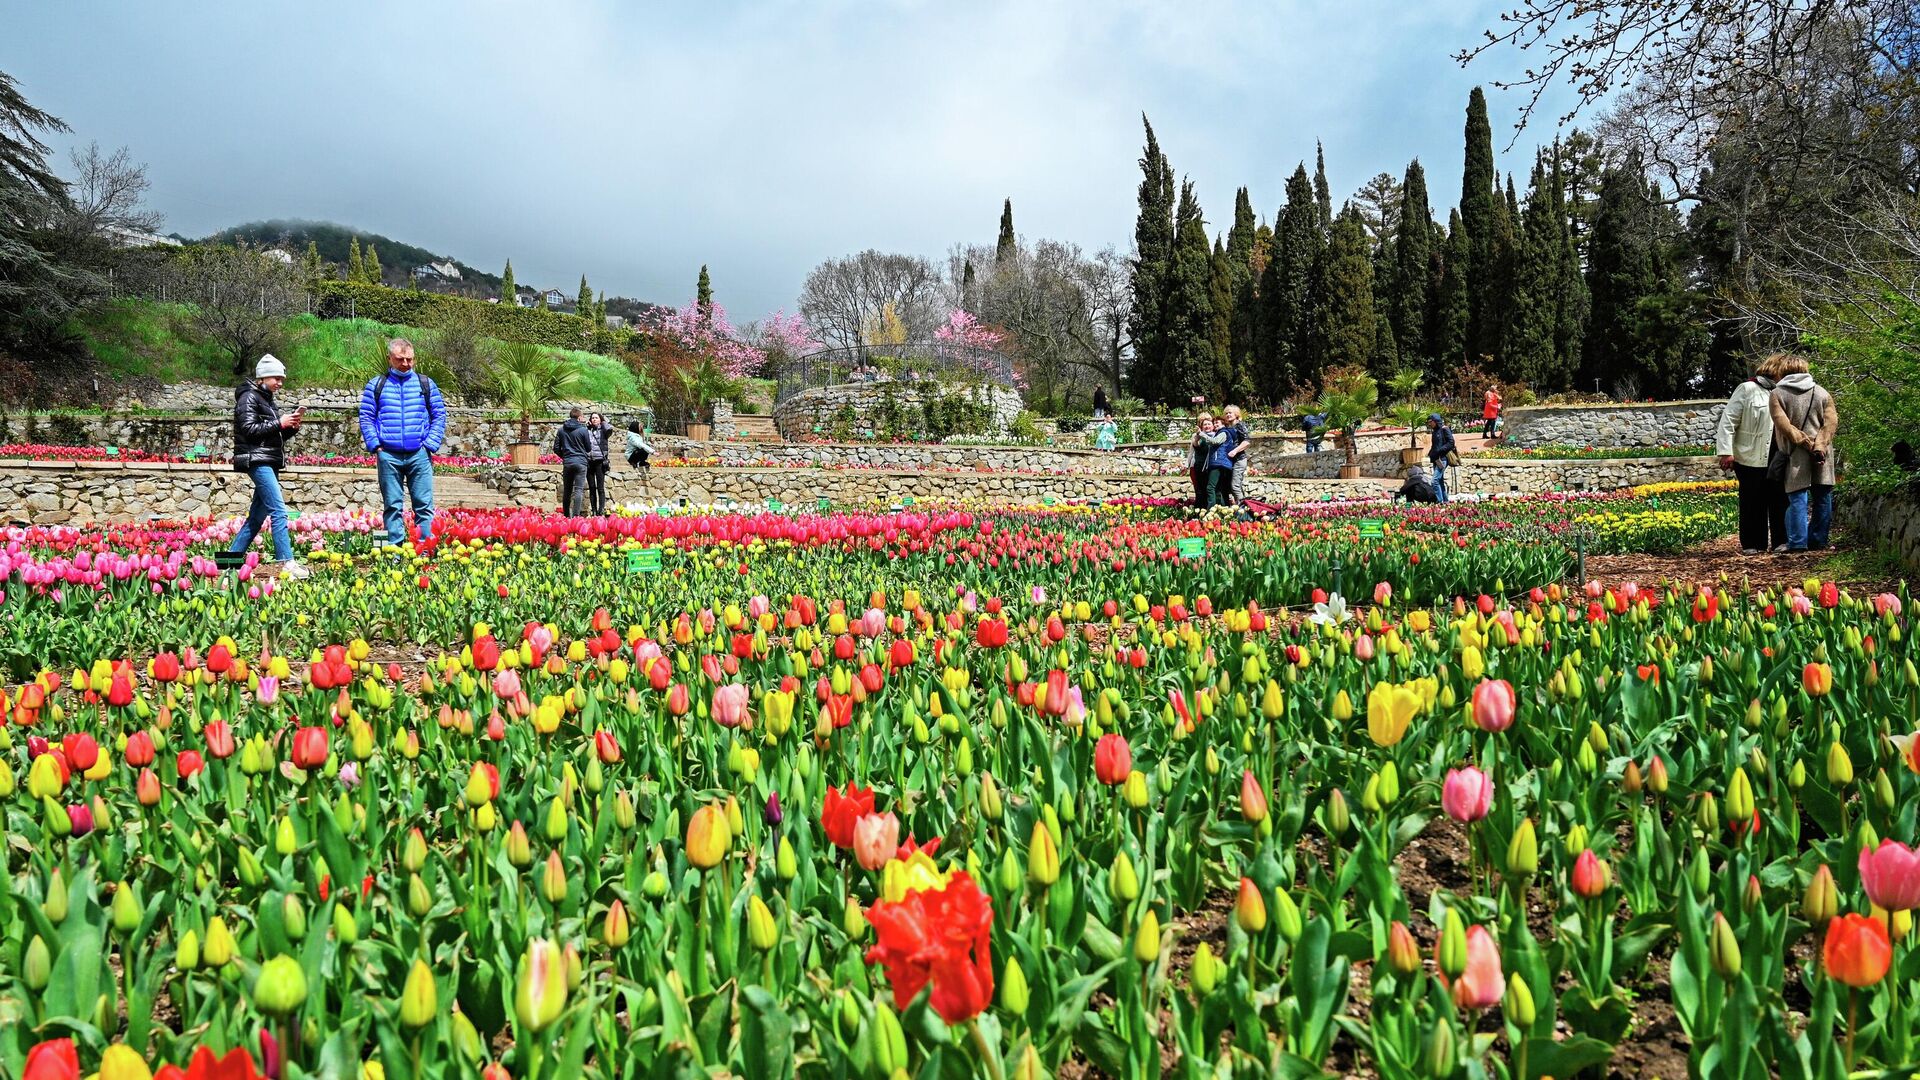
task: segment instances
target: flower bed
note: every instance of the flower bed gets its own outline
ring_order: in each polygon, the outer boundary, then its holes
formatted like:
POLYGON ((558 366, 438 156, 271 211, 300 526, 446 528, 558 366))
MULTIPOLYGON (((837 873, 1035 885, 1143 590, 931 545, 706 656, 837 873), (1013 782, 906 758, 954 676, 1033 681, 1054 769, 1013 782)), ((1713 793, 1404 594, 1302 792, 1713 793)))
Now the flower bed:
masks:
POLYGON ((209 557, 232 525, 0 531, 0 900, 0 1071, 29 1080, 141 1077, 170 1064, 187 1076, 618 1077, 721 1070, 748 1076, 1024 1075, 1093 1069, 1112 1076, 1350 1072, 1533 1076, 1599 1069, 1657 1015, 1679 1024, 1694 1071, 1763 1075, 1809 1059, 1827 1076, 1911 1061, 1919 976, 1902 941, 1913 906, 1920 683, 1905 596, 1850 597, 1828 583, 1756 595, 1595 582, 1563 588, 1567 547, 1542 524, 1598 513, 1683 513, 1714 490, 1491 502, 1371 520, 1340 506, 1249 522, 1176 518, 1153 506, 805 515, 700 512, 572 521, 524 511, 450 513, 441 539, 411 551, 373 551, 371 514, 313 514, 297 523, 312 579, 270 581, 255 561, 229 577, 209 557))

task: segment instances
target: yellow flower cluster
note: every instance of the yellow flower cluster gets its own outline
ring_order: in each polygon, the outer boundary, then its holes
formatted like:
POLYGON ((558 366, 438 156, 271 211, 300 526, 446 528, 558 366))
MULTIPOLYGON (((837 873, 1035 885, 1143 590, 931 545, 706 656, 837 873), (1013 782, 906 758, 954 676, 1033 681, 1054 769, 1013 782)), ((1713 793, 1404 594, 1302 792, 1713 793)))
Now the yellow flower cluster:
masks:
POLYGON ((1731 479, 1706 481, 1666 481, 1635 486, 1629 490, 1634 497, 1644 497, 1677 494, 1712 494, 1737 491, 1737 481, 1731 479))

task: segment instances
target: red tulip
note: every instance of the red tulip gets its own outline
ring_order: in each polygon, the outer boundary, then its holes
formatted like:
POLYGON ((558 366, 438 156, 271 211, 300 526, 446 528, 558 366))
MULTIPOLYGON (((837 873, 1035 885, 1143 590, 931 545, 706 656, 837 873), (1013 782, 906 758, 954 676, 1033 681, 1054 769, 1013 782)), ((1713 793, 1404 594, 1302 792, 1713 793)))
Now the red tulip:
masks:
POLYGON ((861 817, 874 812, 874 793, 872 789, 862 789, 849 782, 844 794, 836 787, 828 786, 821 816, 821 824, 830 843, 842 849, 851 849, 854 843, 856 824, 861 817))
MULTIPOLYGON (((676 717, 687 715, 691 708, 690 693, 686 685, 676 683, 667 692, 667 704, 670 714, 676 717)), ((668 666, 664 660, 656 662, 656 667, 664 668, 668 666)))
POLYGON ((1120 733, 1104 734, 1097 742, 1094 755, 1094 765, 1097 778, 1103 783, 1113 787, 1124 783, 1132 770, 1132 758, 1128 741, 1120 733))
POLYGON ((1611 870, 1607 863, 1599 859, 1591 849, 1583 849, 1577 859, 1571 874, 1571 886, 1576 895, 1586 899, 1593 899, 1604 893, 1611 883, 1611 870))
POLYGON ((76 1045, 70 1037, 39 1042, 28 1051, 20 1080, 79 1080, 80 1074, 76 1045))
POLYGON ((176 757, 176 770, 179 777, 183 779, 193 776, 204 770, 204 762, 201 754, 196 751, 186 750, 178 753, 176 757))
POLYGON ((1823 945, 1823 960, 1828 974, 1854 989, 1868 988, 1878 983, 1887 975, 1892 959, 1892 947, 1886 927, 1881 920, 1858 914, 1843 914, 1828 924, 1823 945))
POLYGON ((324 766, 329 754, 328 733, 324 728, 315 726, 300 727, 294 734, 291 752, 291 760, 296 767, 306 771, 324 766))
POLYGON ((233 661, 230 649, 223 643, 216 643, 208 652, 205 664, 206 669, 216 675, 224 674, 232 667, 233 661))
POLYGON ((136 781, 136 798, 143 807, 151 807, 158 804, 162 796, 162 787, 156 774, 150 769, 141 769, 136 781))
POLYGON ((62 741, 62 752, 72 771, 84 773, 97 763, 99 756, 99 747, 93 737, 84 733, 77 733, 66 736, 62 741))
POLYGON ((474 669, 481 671, 491 671, 498 666, 500 659, 500 649, 495 638, 491 634, 477 637, 471 647, 474 669))
POLYGON ((155 748, 151 737, 145 730, 137 731, 128 737, 123 757, 130 767, 141 768, 151 765, 155 757, 155 748))
POLYGON ((950 1025, 959 1025, 975 1017, 991 1003, 994 985, 990 952, 992 904, 966 871, 958 870, 942 888, 908 892, 900 902, 878 901, 866 914, 876 933, 876 944, 866 952, 866 962, 884 965, 896 1008, 904 1010, 930 982, 929 1005, 950 1025))
POLYGON ((621 760, 621 749, 615 736, 610 732, 603 730, 597 730, 594 735, 594 741, 596 753, 600 761, 609 765, 617 763, 621 760))
POLYGON ((130 671, 123 667, 114 672, 108 689, 107 702, 110 706, 124 707, 132 703, 134 696, 134 686, 130 671))
POLYGON ((179 657, 171 651, 158 653, 153 659, 152 676, 156 682, 167 683, 175 682, 180 676, 182 668, 179 657))

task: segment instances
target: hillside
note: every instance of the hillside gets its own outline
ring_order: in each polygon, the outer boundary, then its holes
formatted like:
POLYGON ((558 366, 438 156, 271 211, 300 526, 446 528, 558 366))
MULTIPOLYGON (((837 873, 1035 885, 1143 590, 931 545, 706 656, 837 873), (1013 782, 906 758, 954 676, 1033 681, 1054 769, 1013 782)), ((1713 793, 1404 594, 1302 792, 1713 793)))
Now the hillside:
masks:
POLYGON ((498 273, 482 270, 460 260, 381 235, 334 223, 297 220, 272 220, 244 224, 220 231, 207 238, 208 242, 231 243, 239 239, 253 245, 280 247, 299 257, 311 241, 324 261, 342 266, 348 262, 350 241, 357 237, 363 250, 370 244, 376 246, 387 285, 406 286, 408 270, 434 262, 451 262, 458 266, 463 277, 456 291, 495 296, 502 282, 498 273))

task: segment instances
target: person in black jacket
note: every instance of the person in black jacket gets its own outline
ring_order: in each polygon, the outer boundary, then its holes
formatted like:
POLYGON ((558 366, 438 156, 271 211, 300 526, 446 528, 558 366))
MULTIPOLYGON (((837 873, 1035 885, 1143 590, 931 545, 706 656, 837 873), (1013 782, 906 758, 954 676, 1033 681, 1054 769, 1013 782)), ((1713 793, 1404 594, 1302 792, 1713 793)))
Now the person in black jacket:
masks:
POLYGON ((1432 488, 1437 502, 1444 503, 1449 501, 1446 470, 1451 463, 1450 458, 1456 451, 1456 443, 1453 434, 1439 413, 1431 413, 1428 418, 1428 425, 1431 437, 1428 456, 1433 472, 1432 488))
POLYGON ((277 475, 285 463, 285 444, 301 426, 304 407, 282 417, 274 400, 274 393, 284 385, 286 370, 284 364, 269 353, 258 360, 254 377, 236 389, 233 470, 249 475, 255 488, 248 516, 228 547, 229 552, 244 552, 269 520, 281 577, 299 579, 310 575, 306 567, 295 562, 289 533, 287 509, 277 475))
POLYGON ((605 478, 609 469, 608 438, 610 432, 601 413, 593 413, 588 416, 587 434, 589 441, 589 453, 587 477, 587 500, 592 516, 603 516, 606 512, 606 497, 605 478))
POLYGON ((585 493, 592 438, 588 428, 581 422, 582 410, 576 406, 569 411, 569 418, 557 432, 553 447, 554 453, 561 459, 562 469, 561 508, 566 517, 579 516, 580 502, 585 493))

